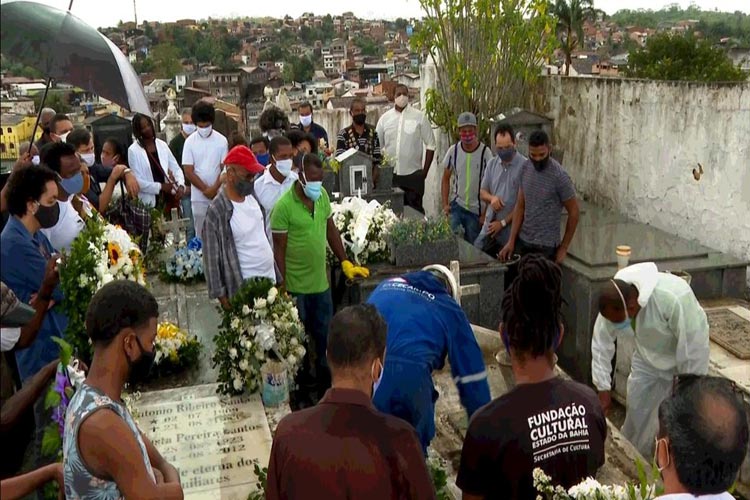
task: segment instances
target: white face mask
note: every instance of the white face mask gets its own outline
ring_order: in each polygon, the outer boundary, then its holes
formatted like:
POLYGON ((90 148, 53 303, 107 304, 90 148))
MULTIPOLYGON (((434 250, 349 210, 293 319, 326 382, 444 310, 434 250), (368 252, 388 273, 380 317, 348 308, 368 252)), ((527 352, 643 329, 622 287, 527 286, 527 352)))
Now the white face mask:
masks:
POLYGON ((67 132, 59 136, 61 141, 61 142, 65 143, 68 135, 70 134, 70 131, 67 132))
POLYGON ((182 129, 185 134, 189 135, 196 131, 196 125, 192 123, 183 123, 182 125, 182 129))
POLYGON ((201 138, 206 138, 211 135, 212 129, 212 125, 210 125, 206 127, 197 127, 197 131, 201 138))
POLYGON ((288 177, 292 170, 293 163, 293 159, 288 159, 284 160, 276 160, 276 168, 283 177, 288 177))
POLYGON ((396 97, 394 103, 395 101, 396 106, 401 107, 399 108, 404 108, 408 105, 409 101, 409 97, 405 95, 401 95, 397 97, 396 97))
POLYGON ((40 163, 40 156, 38 155, 34 155, 31 160, 32 164, 33 165, 38 166, 40 163))
POLYGON ((87 166, 91 167, 95 162, 95 154, 93 153, 84 153, 80 155, 82 160, 87 166))
POLYGON ((312 122, 312 115, 308 115, 306 116, 301 116, 300 119, 301 124, 306 127, 310 126, 310 125, 312 122))

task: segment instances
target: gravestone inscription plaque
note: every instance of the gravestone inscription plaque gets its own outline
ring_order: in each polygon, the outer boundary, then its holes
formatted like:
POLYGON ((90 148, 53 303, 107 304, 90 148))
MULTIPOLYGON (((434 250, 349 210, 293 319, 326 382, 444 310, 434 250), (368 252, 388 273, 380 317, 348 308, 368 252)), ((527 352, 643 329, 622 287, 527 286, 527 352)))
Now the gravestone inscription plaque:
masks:
POLYGON ((228 500, 245 500, 250 492, 255 490, 257 479, 254 472, 253 460, 257 459, 261 466, 267 466, 272 440, 266 416, 259 396, 222 397, 216 394, 216 383, 196 386, 143 393, 136 405, 136 418, 140 428, 149 438, 165 459, 179 470, 185 498, 191 500, 215 499, 228 500))

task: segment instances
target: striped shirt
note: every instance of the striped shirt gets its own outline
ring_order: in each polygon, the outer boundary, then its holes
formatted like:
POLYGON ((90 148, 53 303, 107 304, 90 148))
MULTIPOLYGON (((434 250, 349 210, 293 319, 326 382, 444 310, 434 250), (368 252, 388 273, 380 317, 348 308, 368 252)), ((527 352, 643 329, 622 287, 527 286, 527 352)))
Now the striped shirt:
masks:
POLYGON ((374 128, 371 125, 365 124, 363 134, 359 135, 352 125, 343 129, 338 133, 336 149, 335 155, 337 156, 352 148, 356 149, 372 157, 374 165, 378 165, 382 162, 382 157, 378 135, 374 128))
POLYGON ((561 219, 564 203, 574 198, 576 194, 571 179, 560 163, 550 157, 547 166, 541 171, 537 171, 530 160, 525 163, 521 179, 521 187, 524 193, 525 205, 524 218, 519 237, 526 243, 546 247, 558 247, 561 241, 561 219))

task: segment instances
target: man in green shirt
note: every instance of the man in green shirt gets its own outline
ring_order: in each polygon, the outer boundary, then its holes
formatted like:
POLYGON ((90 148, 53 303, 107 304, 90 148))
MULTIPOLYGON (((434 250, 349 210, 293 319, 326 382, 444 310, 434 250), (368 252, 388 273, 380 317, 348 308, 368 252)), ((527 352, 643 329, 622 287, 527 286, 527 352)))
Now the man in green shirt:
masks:
POLYGON ((273 209, 271 217, 275 258, 285 289, 296 298, 298 311, 311 344, 308 349, 308 356, 296 380, 301 390, 292 395, 292 408, 296 410, 316 404, 330 386, 330 374, 326 361, 327 335, 333 312, 332 298, 326 268, 326 249, 328 244, 341 263, 343 273, 349 279, 369 277, 367 268, 355 266, 347 258, 340 234, 331 218, 332 212, 328 195, 322 187, 323 169, 318 155, 304 155, 300 179, 279 199, 273 209))
MULTIPOLYGON (((192 120, 192 112, 190 108, 184 108, 182 114, 182 123, 180 133, 173 138, 169 143, 169 148, 172 153, 182 168, 182 157, 184 144, 187 137, 195 131, 196 127, 192 120)), ((181 201, 182 217, 190 219, 191 222, 186 230, 188 240, 192 239, 195 235, 190 190, 191 189, 189 180, 185 176, 186 189, 181 201)))

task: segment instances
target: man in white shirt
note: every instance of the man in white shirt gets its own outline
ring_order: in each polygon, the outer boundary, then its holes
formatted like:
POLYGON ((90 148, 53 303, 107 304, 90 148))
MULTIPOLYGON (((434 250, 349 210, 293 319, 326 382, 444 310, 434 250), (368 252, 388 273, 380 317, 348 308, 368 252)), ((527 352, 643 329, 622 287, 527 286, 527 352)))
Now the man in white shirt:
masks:
POLYGON ((288 190, 298 178, 297 172, 292 171, 293 161, 292 157, 293 153, 291 142, 285 137, 276 137, 270 141, 270 163, 262 175, 255 180, 255 195, 263 207, 266 213, 266 223, 270 224, 270 214, 279 197, 288 190))
POLYGON ((204 101, 199 101, 192 107, 192 119, 198 130, 185 140, 183 151, 182 164, 184 172, 191 184, 191 198, 195 232, 202 240, 202 228, 210 202, 215 198, 221 186, 221 164, 228 151, 228 143, 226 137, 212 128, 215 118, 215 109, 212 105, 204 101))
POLYGON ((659 408, 659 431, 655 441, 654 463, 662 475, 665 493, 656 500, 734 500, 728 491, 737 479, 739 471, 748 451, 748 427, 747 416, 738 389, 731 380, 718 377, 687 375, 674 378, 672 394, 663 401, 659 408))
POLYGON ((241 287, 245 280, 258 277, 276 280, 274 257, 271 244, 271 234, 266 223, 265 211, 254 195, 254 177, 265 170, 248 147, 240 145, 233 148, 223 161, 227 168, 223 188, 211 203, 206 214, 203 234, 204 268, 210 297, 218 299, 224 308, 229 308, 231 299, 241 287))
POLYGON ((381 117, 376 127, 376 131, 381 143, 381 149, 385 156, 395 161, 393 185, 404 190, 405 194, 404 198, 405 204, 423 213, 422 198, 423 198, 425 181, 434 157, 435 149, 435 139, 430 122, 424 113, 409 106, 409 90, 405 85, 398 85, 395 89, 395 106, 381 117), (422 164, 423 146, 427 148, 422 164))
POLYGON ((599 314, 595 322, 592 340, 592 378, 606 413, 611 403, 611 362, 615 352, 615 339, 620 336, 634 337, 636 348, 632 356, 631 370, 627 383, 627 410, 622 432, 645 457, 653 453, 653 437, 657 430, 657 409, 662 400, 670 394, 672 377, 677 374, 705 375, 708 371, 709 353, 709 327, 706 314, 686 281, 671 274, 659 272, 655 264, 650 262, 632 265, 621 270, 602 289, 599 302, 599 314))

